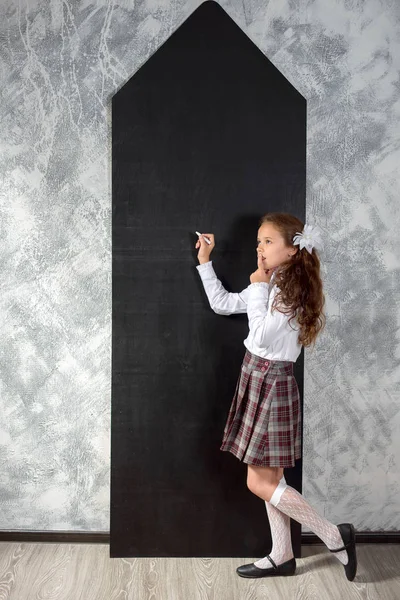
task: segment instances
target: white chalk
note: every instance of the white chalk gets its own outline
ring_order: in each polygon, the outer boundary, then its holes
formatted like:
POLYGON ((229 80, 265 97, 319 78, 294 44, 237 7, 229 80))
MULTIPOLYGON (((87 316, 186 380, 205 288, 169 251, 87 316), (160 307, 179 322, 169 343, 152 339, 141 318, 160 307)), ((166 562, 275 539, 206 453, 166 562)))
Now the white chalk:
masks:
POLYGON ((198 236, 202 236, 203 235, 203 237, 208 244, 211 244, 211 241, 207 237, 197 231, 195 232, 198 236))

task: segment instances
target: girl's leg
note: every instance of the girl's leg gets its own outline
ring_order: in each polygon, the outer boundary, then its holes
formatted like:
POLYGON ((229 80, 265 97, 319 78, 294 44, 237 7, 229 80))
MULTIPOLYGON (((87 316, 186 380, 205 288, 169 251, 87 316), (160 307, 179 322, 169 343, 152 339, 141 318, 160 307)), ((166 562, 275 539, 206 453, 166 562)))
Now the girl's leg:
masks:
MULTIPOLYGON (((256 467, 248 464, 248 480, 247 484, 250 490, 256 495, 273 505, 280 511, 312 530, 327 546, 330 549, 338 548, 343 546, 343 541, 338 527, 323 517, 310 505, 306 501, 302 495, 296 490, 282 481, 276 482, 276 467, 256 467)), ((342 564, 347 564, 348 560, 347 550, 343 550, 334 554, 342 564)))
MULTIPOLYGON (((275 564, 279 565, 289 560, 294 557, 291 540, 290 523, 290 517, 283 513, 268 501, 265 502, 271 532, 272 542, 272 548, 269 554, 275 564)), ((271 563, 267 557, 264 557, 254 563, 257 567, 264 569, 269 568, 273 568, 271 563)), ((282 476, 281 481, 285 482, 284 476, 282 476)))

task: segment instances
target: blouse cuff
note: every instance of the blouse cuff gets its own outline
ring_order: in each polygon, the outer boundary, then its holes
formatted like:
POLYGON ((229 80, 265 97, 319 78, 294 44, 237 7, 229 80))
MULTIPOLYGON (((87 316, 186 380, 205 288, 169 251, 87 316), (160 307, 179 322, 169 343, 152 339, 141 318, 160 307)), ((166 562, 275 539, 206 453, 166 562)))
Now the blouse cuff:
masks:
POLYGON ((212 265, 212 261, 207 261, 209 262, 202 263, 198 265, 196 265, 197 270, 201 272, 201 271, 205 271, 209 269, 212 265))
POLYGON ((260 288, 260 287, 266 289, 268 292, 269 288, 269 283, 265 282, 255 282, 250 284, 249 289, 252 289, 253 287, 260 288))

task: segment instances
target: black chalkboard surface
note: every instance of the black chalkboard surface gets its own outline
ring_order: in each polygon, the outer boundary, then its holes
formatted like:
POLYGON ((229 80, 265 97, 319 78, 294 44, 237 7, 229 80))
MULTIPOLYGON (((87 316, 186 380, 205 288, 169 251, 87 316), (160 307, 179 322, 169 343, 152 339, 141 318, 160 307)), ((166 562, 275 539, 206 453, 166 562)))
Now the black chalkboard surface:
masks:
MULTIPOLYGON (((223 431, 245 350, 243 342, 248 332, 247 315, 218 316, 211 310, 197 269, 196 231, 215 233, 216 247, 211 257, 217 275, 228 291, 240 291, 249 285, 249 276, 256 268, 256 242, 259 217, 268 210, 290 212, 305 220, 306 134, 306 101, 215 1, 202 4, 115 95, 112 101, 112 244, 113 248, 111 493, 110 557, 153 556, 186 557, 263 557, 272 548, 265 504, 246 487, 247 466, 229 453, 220 451, 223 431)), ((294 468, 284 471, 287 482, 301 491, 301 459, 294 468)), ((300 556, 300 525, 292 520, 294 556, 300 556)), ((303 391, 303 352, 294 367, 302 398, 303 391)))

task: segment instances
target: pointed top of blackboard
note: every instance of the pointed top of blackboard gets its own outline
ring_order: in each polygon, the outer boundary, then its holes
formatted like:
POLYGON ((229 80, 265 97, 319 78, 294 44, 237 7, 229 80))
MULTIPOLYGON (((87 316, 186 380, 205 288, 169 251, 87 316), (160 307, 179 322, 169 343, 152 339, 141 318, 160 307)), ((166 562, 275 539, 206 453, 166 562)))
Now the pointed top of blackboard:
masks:
POLYGON ((254 86, 258 87, 257 81, 265 81, 272 76, 274 83, 274 91, 281 95, 283 91, 290 96, 294 94, 303 99, 301 95, 295 88, 215 0, 206 0, 193 12, 127 81, 114 96, 126 92, 127 87, 140 86, 144 76, 149 80, 149 73, 153 68, 158 77, 155 85, 160 85, 160 91, 168 82, 169 68, 165 69, 166 64, 185 81, 206 77, 208 72, 217 70, 220 81, 229 83, 229 73, 236 72, 237 78, 242 80, 244 85, 249 85, 249 94, 254 86))

